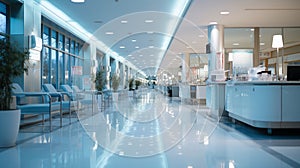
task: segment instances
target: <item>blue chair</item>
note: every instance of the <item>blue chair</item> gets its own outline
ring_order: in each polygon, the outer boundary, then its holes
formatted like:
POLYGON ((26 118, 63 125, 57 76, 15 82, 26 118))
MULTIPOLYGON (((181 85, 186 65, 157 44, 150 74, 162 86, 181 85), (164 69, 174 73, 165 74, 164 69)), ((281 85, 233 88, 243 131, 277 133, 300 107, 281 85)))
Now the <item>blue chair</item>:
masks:
MULTIPOLYGON (((94 90, 83 91, 78 88, 78 86, 74 85, 72 85, 72 89, 75 94, 76 92, 77 97, 78 97, 80 102, 84 105, 91 105, 92 107, 92 115, 94 112, 94 98, 95 96, 100 94, 103 95, 103 92, 94 90), (90 99, 88 99, 84 96, 87 94, 88 94, 92 96, 92 98, 90 99)), ((102 104, 102 100, 100 100, 101 102, 102 104)))
POLYGON ((17 83, 13 83, 12 86, 12 91, 13 95, 17 97, 17 99, 32 97, 39 97, 40 102, 30 102, 19 104, 18 103, 20 101, 17 101, 17 108, 21 110, 21 114, 33 114, 42 115, 42 120, 44 125, 44 115, 47 114, 49 115, 50 133, 52 130, 52 113, 60 113, 60 127, 62 127, 62 102, 56 103, 55 104, 50 101, 44 101, 47 100, 51 100, 51 96, 49 93, 41 92, 24 92, 22 88, 17 83))
POLYGON ((69 85, 61 85, 61 89, 65 92, 68 92, 70 94, 71 100, 75 101, 74 100, 78 101, 76 100, 81 100, 85 98, 85 96, 83 92, 76 90, 76 91, 72 89, 69 85))
POLYGON ((50 94, 52 98, 51 101, 57 102, 58 103, 57 99, 60 100, 62 103, 62 110, 63 114, 65 112, 69 113, 69 120, 71 124, 71 112, 76 110, 76 106, 77 102, 76 101, 72 101, 71 93, 65 92, 58 92, 54 87, 52 84, 43 84, 42 86, 44 91, 50 94), (68 100, 64 100, 67 99, 64 97, 67 97, 68 100), (53 99, 53 97, 56 98, 56 99, 53 99))

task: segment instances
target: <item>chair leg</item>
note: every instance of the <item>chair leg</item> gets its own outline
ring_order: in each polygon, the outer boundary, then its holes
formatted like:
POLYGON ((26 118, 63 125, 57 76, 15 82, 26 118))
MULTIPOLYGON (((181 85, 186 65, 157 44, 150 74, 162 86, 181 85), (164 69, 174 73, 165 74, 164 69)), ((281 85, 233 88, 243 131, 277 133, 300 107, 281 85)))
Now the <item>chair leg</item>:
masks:
POLYGON ((52 132, 52 115, 50 110, 49 115, 49 122, 50 128, 50 132, 52 132))
POLYGON ((69 124, 71 124, 71 102, 69 102, 69 124))
POLYGON ((60 127, 62 127, 62 101, 61 99, 60 106, 60 127))

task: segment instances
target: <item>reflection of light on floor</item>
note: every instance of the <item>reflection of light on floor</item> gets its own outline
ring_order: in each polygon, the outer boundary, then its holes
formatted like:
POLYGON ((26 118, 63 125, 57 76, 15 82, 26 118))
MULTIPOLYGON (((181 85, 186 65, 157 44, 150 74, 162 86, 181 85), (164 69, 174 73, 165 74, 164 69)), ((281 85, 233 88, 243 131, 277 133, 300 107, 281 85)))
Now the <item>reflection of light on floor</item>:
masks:
POLYGON ((209 143, 209 136, 204 136, 204 140, 202 141, 204 141, 204 145, 208 145, 209 143))
MULTIPOLYGON (((101 156, 99 156, 99 160, 97 160, 97 167, 102 168, 106 167, 110 158, 115 155, 114 154, 113 152, 109 152, 105 150, 101 156)), ((125 125, 120 132, 125 135, 130 132, 131 129, 134 130, 138 129, 134 126, 133 125, 134 122, 125 122, 125 125)), ((123 143, 122 142, 124 138, 124 136, 117 138, 111 143, 111 147, 109 149, 116 152, 118 148, 119 145, 123 143)), ((163 164, 160 166, 166 168, 168 167, 168 162, 166 157, 164 153, 160 154, 160 158, 163 160, 159 163, 163 164)), ((163 147, 162 140, 160 137, 160 136, 156 136, 156 139, 158 151, 163 151, 163 147)), ((156 127, 154 129, 157 134, 158 135, 160 132, 160 128, 158 120, 155 120, 155 124, 152 124, 156 127)), ((150 93, 147 93, 147 96, 144 96, 142 100, 142 102, 150 102, 150 93), (146 100, 146 101, 144 100, 145 98, 146 100)), ((118 154, 121 156, 122 156, 126 155, 125 151, 120 150, 118 154)), ((134 113, 132 116, 132 118, 136 118, 140 115, 138 113, 134 113)), ((137 151, 134 153, 137 155, 140 153, 137 151)), ((108 122, 109 119, 109 116, 106 116, 108 122)), ((131 141, 130 143, 129 141, 128 145, 132 145, 131 141)), ((118 128, 116 128, 116 133, 118 132, 118 128)), ((139 144, 140 148, 142 145, 143 144, 139 144)), ((150 144, 150 146, 155 146, 152 144, 150 144)), ((181 125, 181 120, 180 123, 181 125)))
POLYGON ((234 161, 235 160, 229 160, 229 168, 235 168, 234 161))

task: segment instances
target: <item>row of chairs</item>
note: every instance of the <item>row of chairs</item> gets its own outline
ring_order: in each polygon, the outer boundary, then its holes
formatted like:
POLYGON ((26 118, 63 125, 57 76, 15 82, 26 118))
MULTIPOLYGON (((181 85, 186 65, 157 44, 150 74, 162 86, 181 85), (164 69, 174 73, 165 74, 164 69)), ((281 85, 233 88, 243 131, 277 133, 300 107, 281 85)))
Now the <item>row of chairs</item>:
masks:
MULTIPOLYGON (((21 109, 21 114, 33 114, 42 115, 43 124, 45 119, 43 115, 47 114, 49 115, 49 119, 50 131, 52 131, 52 116, 58 113, 60 117, 60 127, 62 127, 62 123, 63 113, 69 113, 69 123, 71 123, 71 115, 72 111, 79 110, 79 102, 84 101, 84 93, 80 92, 77 86, 73 86, 72 88, 68 85, 62 85, 61 87, 63 91, 59 92, 54 88, 52 84, 43 84, 43 92, 24 92, 22 88, 16 83, 12 83, 12 90, 13 94, 17 97, 17 109, 21 109), (30 102, 23 101, 28 99, 30 97, 36 97, 35 99, 31 98, 30 102)), ((92 103, 91 101, 84 103, 92 103)))

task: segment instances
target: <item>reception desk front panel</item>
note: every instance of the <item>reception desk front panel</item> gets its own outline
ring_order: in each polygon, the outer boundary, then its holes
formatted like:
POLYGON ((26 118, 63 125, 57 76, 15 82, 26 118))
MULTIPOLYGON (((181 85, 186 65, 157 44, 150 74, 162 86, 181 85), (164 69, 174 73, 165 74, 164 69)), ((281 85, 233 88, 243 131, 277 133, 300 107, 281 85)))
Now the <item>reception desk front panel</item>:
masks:
POLYGON ((247 119, 255 120, 260 121, 281 121, 281 86, 259 86, 251 85, 253 86, 243 85, 236 85, 232 86, 226 86, 227 94, 227 109, 230 113, 242 116, 247 119))
POLYGON ((239 120, 248 124, 256 127, 267 128, 300 128, 300 105, 299 101, 300 97, 300 86, 298 83, 282 82, 260 83, 262 82, 255 83, 255 82, 237 82, 233 84, 227 84, 226 89, 225 108, 228 112, 230 117, 239 120))
MULTIPOLYGON (((296 86, 282 86, 282 120, 284 121, 295 122, 299 122, 300 120, 300 85, 296 86)), ((300 128, 300 125, 299 126, 300 128)))

